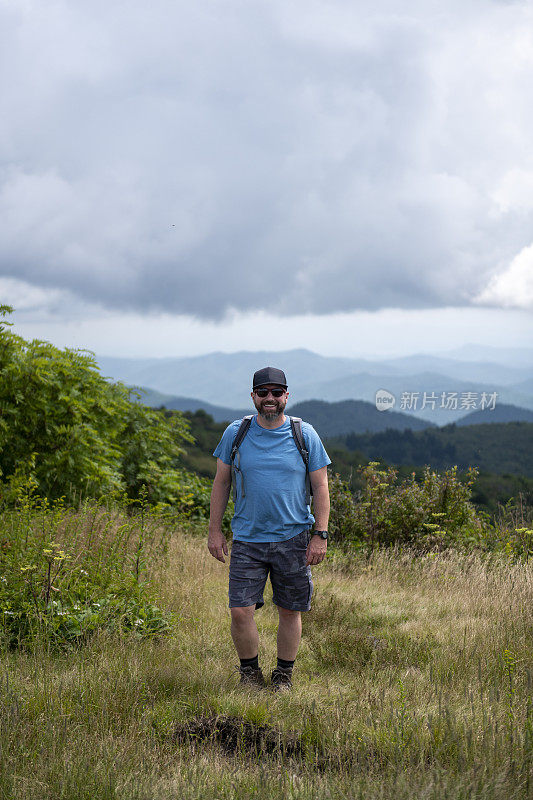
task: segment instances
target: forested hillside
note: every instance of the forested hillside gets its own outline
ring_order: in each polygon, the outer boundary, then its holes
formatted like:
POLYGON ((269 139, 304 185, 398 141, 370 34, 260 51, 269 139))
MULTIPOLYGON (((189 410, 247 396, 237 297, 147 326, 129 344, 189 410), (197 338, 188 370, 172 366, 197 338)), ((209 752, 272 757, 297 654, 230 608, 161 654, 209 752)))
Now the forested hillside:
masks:
MULTIPOLYGON (((398 467, 398 476, 405 478, 414 470, 418 480, 422 479, 424 464, 436 469, 458 465, 460 475, 467 472, 469 466, 477 466, 480 471, 472 490, 472 500, 479 508, 491 513, 497 512, 498 504, 504 504, 521 494, 533 505, 533 473, 519 470, 522 462, 527 470, 531 462, 533 447, 530 442, 533 426, 528 423, 509 423, 501 425, 484 425, 458 428, 454 425, 419 432, 390 430, 372 435, 324 439, 334 470, 347 481, 354 492, 361 491, 363 484, 358 468, 373 460, 398 467), (513 463, 516 458, 517 472, 507 468, 513 463), (357 446, 348 449, 346 439, 357 446)), ((204 410, 188 412, 184 414, 195 442, 188 445, 180 460, 184 466, 207 478, 213 478, 215 470, 215 461, 212 454, 227 424, 216 422, 204 410)))
POLYGON ((386 461, 399 464, 404 463, 420 466, 430 462, 434 469, 445 469, 456 464, 462 470, 475 463, 481 470, 533 477, 533 423, 519 422, 460 426, 453 424, 441 428, 416 432, 409 430, 401 431, 389 429, 383 432, 372 434, 350 434, 333 440, 337 444, 342 444, 352 451, 362 451, 371 458, 382 458, 386 461))

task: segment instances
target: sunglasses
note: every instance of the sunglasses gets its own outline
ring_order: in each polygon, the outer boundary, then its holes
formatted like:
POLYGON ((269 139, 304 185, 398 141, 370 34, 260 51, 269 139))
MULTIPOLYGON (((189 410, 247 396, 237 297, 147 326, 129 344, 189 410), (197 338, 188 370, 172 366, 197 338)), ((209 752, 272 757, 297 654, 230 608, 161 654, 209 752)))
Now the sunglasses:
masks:
POLYGON ((279 398, 284 395, 286 390, 282 389, 273 389, 259 388, 254 391, 256 395, 261 398, 266 398, 270 393, 275 398, 279 398))

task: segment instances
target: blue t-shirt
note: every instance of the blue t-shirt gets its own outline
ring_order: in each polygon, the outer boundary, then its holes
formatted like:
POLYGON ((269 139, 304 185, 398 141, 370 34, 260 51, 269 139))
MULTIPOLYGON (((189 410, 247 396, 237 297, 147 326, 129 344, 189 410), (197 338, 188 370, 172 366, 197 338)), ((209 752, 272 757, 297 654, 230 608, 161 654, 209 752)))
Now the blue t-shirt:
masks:
MULTIPOLYGON (((306 502, 305 489, 305 466, 292 434, 288 416, 282 426, 274 429, 267 429, 260 426, 255 415, 248 431, 239 448, 236 463, 241 470, 242 480, 237 474, 235 512, 231 523, 234 539, 249 542, 271 542, 289 539, 310 528, 315 520, 306 502)), ((302 422, 302 432, 309 455, 309 472, 325 467, 331 462, 317 433, 309 423, 302 422)), ((236 420, 227 427, 213 454, 230 466, 232 445, 242 420, 236 420)))

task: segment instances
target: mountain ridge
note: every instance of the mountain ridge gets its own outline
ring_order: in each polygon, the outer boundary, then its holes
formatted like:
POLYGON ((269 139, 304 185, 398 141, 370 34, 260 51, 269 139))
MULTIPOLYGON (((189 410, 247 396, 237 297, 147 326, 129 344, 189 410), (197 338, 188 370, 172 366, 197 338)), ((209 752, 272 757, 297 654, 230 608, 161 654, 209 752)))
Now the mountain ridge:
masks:
POLYGON ((212 353, 201 356, 172 358, 128 359, 96 357, 102 372, 110 378, 150 389, 168 396, 194 398, 219 407, 238 408, 248 404, 253 372, 266 364, 275 364, 284 369, 288 379, 291 403, 319 399, 331 402, 352 399, 374 402, 376 390, 385 389, 396 395, 396 410, 405 411, 399 405, 403 394, 419 393, 420 406, 408 409, 411 414, 432 423, 444 424, 458 420, 465 408, 420 408, 424 394, 458 392, 456 393, 497 394, 497 402, 533 410, 533 376, 523 369, 495 362, 481 363, 451 360, 422 354, 386 360, 353 359, 322 356, 302 348, 275 353, 269 351, 228 353, 212 353))

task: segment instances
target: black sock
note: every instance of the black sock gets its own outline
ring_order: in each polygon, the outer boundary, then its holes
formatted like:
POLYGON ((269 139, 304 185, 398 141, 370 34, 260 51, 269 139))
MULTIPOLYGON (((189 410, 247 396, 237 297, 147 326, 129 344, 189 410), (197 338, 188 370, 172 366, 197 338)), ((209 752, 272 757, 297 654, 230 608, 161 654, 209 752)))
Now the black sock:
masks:
POLYGON ((241 665, 241 667, 251 667, 255 669, 259 669, 258 660, 258 655, 255 656, 255 657, 247 659, 240 659, 241 665))
POLYGON ((291 661, 282 659, 278 657, 277 660, 277 668, 280 668, 286 671, 292 671, 294 663, 294 660, 291 661))

